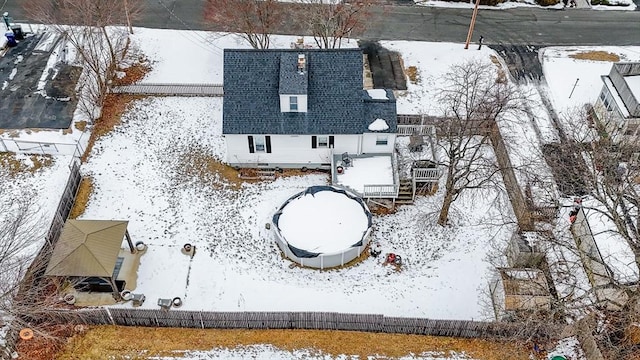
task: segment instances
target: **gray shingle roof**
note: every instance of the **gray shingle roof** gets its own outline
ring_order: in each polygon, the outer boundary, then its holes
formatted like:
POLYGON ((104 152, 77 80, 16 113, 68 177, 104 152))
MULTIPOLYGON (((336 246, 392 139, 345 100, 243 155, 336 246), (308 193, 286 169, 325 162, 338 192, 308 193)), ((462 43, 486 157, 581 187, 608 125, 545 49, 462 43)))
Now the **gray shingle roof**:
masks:
POLYGON ((298 53, 290 52, 283 52, 280 57, 280 71, 279 94, 286 95, 286 94, 293 95, 306 95, 308 88, 308 71, 306 71, 306 59, 303 71, 298 68, 298 53))
POLYGON ((362 67, 362 53, 360 49, 345 49, 239 50, 225 49, 224 54, 224 94, 223 134, 360 134, 368 131, 367 126, 377 118, 381 118, 387 121, 390 128, 384 132, 396 132, 397 126, 395 99, 391 91, 387 91, 388 101, 374 100, 363 90, 362 67), (291 95, 301 94, 302 86, 295 76, 299 75, 297 68, 297 58, 300 53, 304 54, 306 59, 308 104, 306 113, 281 112, 279 96, 282 92, 280 86, 284 83, 285 91, 297 91, 291 95), (291 74, 282 64, 291 62, 291 74))

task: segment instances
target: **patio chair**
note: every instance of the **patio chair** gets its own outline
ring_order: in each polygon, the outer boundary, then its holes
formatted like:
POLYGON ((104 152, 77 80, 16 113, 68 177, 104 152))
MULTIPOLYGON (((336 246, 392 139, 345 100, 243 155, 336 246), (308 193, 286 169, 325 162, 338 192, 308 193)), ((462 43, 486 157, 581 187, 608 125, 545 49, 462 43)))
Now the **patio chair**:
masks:
POLYGON ((342 164, 344 167, 348 167, 352 166, 352 160, 349 156, 348 152, 344 152, 341 157, 342 163, 342 164))

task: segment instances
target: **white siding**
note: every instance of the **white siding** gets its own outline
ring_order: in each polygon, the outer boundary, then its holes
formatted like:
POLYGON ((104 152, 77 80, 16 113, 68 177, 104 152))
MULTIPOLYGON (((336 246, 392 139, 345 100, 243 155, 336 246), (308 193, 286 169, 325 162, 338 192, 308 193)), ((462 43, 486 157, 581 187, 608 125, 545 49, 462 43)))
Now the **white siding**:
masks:
POLYGON ((307 95, 280 95, 280 106, 281 112, 307 112, 307 95), (290 111, 290 96, 296 96, 298 103, 298 111, 290 111))
POLYGON ((361 153, 392 153, 394 150, 395 138, 396 134, 384 133, 364 133, 362 139, 361 153), (376 145, 377 140, 379 136, 382 137, 387 137, 387 145, 376 145))
MULTIPOLYGON (((315 166, 321 164, 327 164, 331 162, 331 149, 327 148, 312 148, 312 135, 270 135, 271 149, 271 153, 262 152, 260 153, 249 153, 248 135, 225 135, 227 147, 227 162, 233 166, 254 166, 257 164, 270 164, 274 166, 284 166, 281 164, 290 164, 293 166, 301 167, 307 164, 315 166)), ((357 153, 359 139, 361 135, 334 135, 334 151, 337 153, 347 152, 352 153, 357 153)))

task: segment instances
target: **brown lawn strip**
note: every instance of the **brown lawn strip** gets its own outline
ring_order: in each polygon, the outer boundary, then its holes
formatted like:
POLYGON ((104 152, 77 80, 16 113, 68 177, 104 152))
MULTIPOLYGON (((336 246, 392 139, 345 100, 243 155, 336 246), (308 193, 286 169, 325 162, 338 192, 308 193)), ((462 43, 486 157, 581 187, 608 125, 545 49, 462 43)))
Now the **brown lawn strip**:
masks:
POLYGON ((18 340, 17 347, 17 351, 20 356, 20 359, 39 360, 46 360, 57 359, 57 354, 66 348, 66 340, 73 335, 73 327, 70 325, 61 325, 59 326, 51 326, 46 328, 47 334, 48 332, 52 338, 44 338, 36 334, 31 340, 18 340))
POLYGON ((27 165, 23 159, 18 159, 15 153, 7 152, 0 152, 0 168, 4 169, 9 175, 15 176, 19 173, 26 172, 33 173, 44 167, 50 167, 54 162, 54 158, 50 155, 44 155, 36 154, 30 155, 31 164, 27 165))
POLYGON ((56 359, 63 360, 80 359, 84 360, 101 359, 145 359, 155 356, 180 356, 176 351, 195 350, 210 350, 214 348, 230 348, 258 344, 271 344, 278 348, 289 351, 301 349, 319 350, 334 356, 342 354, 357 355, 364 359, 368 355, 378 354, 392 358, 426 352, 465 352, 471 357, 484 360, 521 359, 528 359, 529 352, 527 346, 497 341, 442 337, 338 331, 294 330, 232 330, 156 328, 107 326, 98 326, 90 329, 83 334, 74 336, 56 359))
POLYGON ((75 200, 69 214, 69 219, 75 219, 82 215, 85 211, 93 190, 93 179, 90 177, 82 177, 77 193, 75 200))
POLYGON ((82 157, 82 162, 86 162, 96 141, 102 136, 113 130, 121 121, 121 116, 124 112, 134 100, 138 100, 144 98, 144 96, 136 95, 107 94, 104 103, 102 110, 101 117, 95 121, 87 147, 82 157))
POLYGON ((568 56, 575 59, 584 60, 604 61, 613 62, 620 62, 620 57, 616 54, 604 51, 590 51, 586 52, 582 52, 574 54, 568 56))

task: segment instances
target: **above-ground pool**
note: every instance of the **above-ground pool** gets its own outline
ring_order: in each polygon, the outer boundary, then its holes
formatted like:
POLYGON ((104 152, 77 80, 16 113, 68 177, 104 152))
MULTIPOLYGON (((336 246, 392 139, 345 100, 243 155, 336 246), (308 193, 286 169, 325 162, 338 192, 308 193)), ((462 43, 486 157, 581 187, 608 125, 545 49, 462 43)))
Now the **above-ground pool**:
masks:
POLYGON ((362 199, 348 191, 330 186, 313 186, 289 198, 278 210, 273 217, 274 230, 276 243, 288 258, 304 266, 323 269, 343 265, 358 257, 368 244, 372 223, 372 216, 368 208, 362 199))

